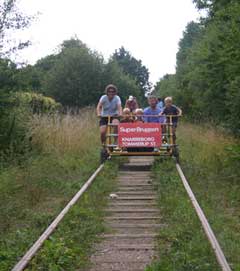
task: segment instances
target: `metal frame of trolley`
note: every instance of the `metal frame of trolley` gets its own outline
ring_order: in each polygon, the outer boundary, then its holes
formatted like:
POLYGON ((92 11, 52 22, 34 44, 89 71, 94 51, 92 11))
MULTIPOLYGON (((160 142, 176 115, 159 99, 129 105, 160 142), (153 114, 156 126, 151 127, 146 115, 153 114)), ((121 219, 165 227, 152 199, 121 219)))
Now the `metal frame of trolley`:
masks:
MULTIPOLYGON (((106 137, 106 142, 101 153, 101 160, 103 161, 112 156, 156 156, 171 157, 175 157, 179 162, 179 156, 178 145, 174 143, 173 122, 173 117, 181 117, 176 115, 164 115, 160 116, 156 115, 141 115, 141 117, 166 117, 166 123, 159 123, 161 127, 162 131, 161 135, 162 137, 162 141, 160 147, 156 148, 146 148, 142 147, 137 151, 129 151, 129 148, 119 147, 118 143, 118 124, 113 124, 111 121, 113 116, 108 116, 107 130, 106 137)), ((121 120, 122 116, 116 116, 117 119, 121 120)), ((138 117, 133 115, 132 117, 138 117)), ((131 123, 128 124, 131 125, 131 123)))

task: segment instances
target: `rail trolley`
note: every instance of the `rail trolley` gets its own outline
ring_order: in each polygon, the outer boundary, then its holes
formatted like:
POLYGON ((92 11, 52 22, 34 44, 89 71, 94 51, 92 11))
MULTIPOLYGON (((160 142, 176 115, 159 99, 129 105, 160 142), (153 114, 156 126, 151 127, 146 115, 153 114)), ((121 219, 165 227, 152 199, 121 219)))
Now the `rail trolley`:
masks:
POLYGON ((164 123, 147 123, 143 122, 135 121, 136 116, 131 116, 132 120, 131 122, 127 122, 121 123, 123 116, 118 116, 114 117, 108 116, 106 139, 106 142, 103 146, 100 157, 102 163, 103 162, 110 157, 117 156, 151 156, 174 157, 179 163, 179 153, 178 146, 175 142, 176 138, 174 130, 173 118, 178 118, 181 116, 167 115, 160 116, 156 115, 141 115, 141 117, 163 118, 164 116, 165 120, 164 123), (112 123, 112 118, 119 119, 119 124, 112 123))

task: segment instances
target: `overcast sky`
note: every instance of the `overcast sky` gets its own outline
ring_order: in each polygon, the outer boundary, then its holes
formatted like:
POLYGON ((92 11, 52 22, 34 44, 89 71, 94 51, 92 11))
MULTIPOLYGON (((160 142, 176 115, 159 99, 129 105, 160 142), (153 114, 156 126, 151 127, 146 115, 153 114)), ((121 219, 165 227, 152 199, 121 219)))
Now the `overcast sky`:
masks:
POLYGON ((92 49, 96 50, 103 55, 106 61, 115 50, 122 46, 129 50, 134 57, 142 60, 143 64, 150 70, 150 80, 154 83, 165 74, 175 72, 176 56, 178 48, 178 44, 187 23, 192 20, 197 20, 199 15, 191 0, 41 0, 37 1, 29 0, 20 0, 20 7, 29 14, 41 13, 38 20, 32 24, 30 28, 21 33, 22 37, 29 38, 34 42, 32 46, 24 50, 21 54, 21 58, 31 64, 33 64, 39 59, 54 52, 59 44, 75 35, 92 49))

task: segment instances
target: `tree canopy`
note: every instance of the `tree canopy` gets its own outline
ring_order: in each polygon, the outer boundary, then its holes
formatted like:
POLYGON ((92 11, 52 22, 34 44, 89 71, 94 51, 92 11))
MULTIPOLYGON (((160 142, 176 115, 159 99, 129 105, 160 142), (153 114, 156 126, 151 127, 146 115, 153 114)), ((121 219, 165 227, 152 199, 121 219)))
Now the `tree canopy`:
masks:
POLYGON ((112 56, 112 60, 117 62, 118 63, 120 67, 122 67, 124 73, 127 74, 135 80, 137 84, 142 90, 144 92, 148 91, 150 86, 149 77, 149 72, 147 68, 143 65, 141 60, 138 60, 132 56, 131 55, 124 47, 122 47, 117 50, 116 49, 114 53, 112 56))
POLYGON ((24 48, 30 44, 30 41, 28 40, 16 43, 13 39, 10 34, 11 31, 21 30, 28 27, 33 19, 35 17, 33 16, 29 16, 20 11, 17 5, 17 0, 0 0, 0 59, 4 56, 8 56, 15 52, 24 48))
MULTIPOLYGON (((179 43, 179 50, 177 54, 177 61, 176 74, 174 75, 176 84, 175 90, 168 86, 168 91, 175 97, 176 101, 183 109, 186 115, 190 116, 194 119, 211 121, 229 128, 237 134, 240 132, 239 110, 240 106, 240 78, 240 49, 239 45, 240 35, 240 23, 239 19, 240 9, 240 2, 235 0, 229 1, 222 0, 218 1, 214 0, 210 1, 206 0, 193 0, 199 9, 205 9, 209 11, 206 20, 202 20, 198 23, 190 22, 187 26, 179 43)), ((169 78, 163 77, 157 85, 160 92, 169 82, 169 78)))

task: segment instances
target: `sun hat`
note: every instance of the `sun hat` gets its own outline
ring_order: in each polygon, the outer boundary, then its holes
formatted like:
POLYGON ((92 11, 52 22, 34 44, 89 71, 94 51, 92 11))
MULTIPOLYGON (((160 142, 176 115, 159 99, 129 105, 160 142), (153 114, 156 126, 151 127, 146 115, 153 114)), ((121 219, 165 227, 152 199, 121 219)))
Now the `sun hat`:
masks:
POLYGON ((130 102, 131 101, 135 98, 131 95, 129 97, 130 102))

